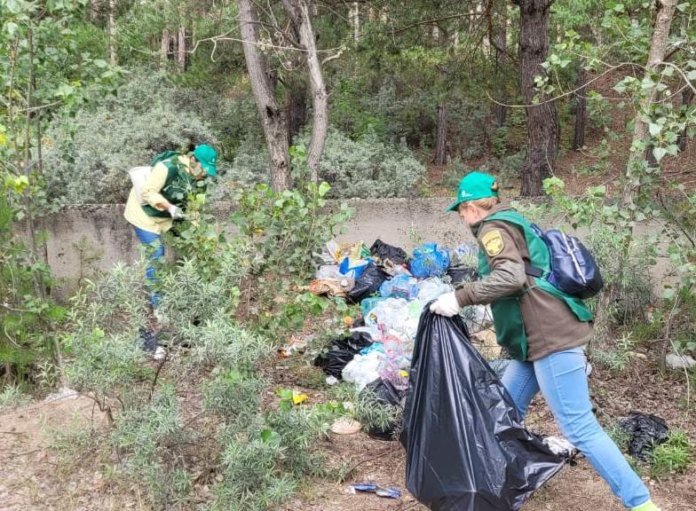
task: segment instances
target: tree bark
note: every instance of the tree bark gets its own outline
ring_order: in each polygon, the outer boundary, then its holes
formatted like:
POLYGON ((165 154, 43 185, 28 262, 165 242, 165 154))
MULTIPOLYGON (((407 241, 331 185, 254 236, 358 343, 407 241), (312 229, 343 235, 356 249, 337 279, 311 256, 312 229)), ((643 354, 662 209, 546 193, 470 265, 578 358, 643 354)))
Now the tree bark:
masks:
POLYGON ((318 56, 313 29, 311 23, 308 6, 305 0, 283 0, 283 4, 292 19, 299 37, 301 46, 304 51, 308 69, 310 88, 312 95, 312 131, 308 151, 308 165, 310 169, 310 179, 314 182, 318 181, 320 161, 328 130, 328 99, 321 66, 318 56))
POLYGON ((169 30, 165 28, 162 31, 160 49, 160 66, 165 69, 169 56, 170 52, 170 48, 171 38, 169 30))
POLYGON ((447 162, 447 104, 443 101, 438 104, 437 111, 437 118, 436 141, 433 162, 436 165, 445 165, 447 162))
POLYGON ((113 66, 117 66, 116 29, 117 31, 116 22, 116 14, 117 4, 116 0, 109 0, 108 23, 108 35, 109 57, 110 64, 113 66))
POLYGON ((187 53, 186 34, 186 30, 184 26, 180 26, 177 33, 177 63, 180 71, 185 71, 187 63, 187 53))
MULTIPOLYGON (((632 206, 640 186, 640 172, 645 156, 645 149, 649 144, 648 117, 649 119, 651 104, 656 100, 657 90, 656 85, 647 90, 639 103, 634 123, 634 129, 631 147, 626 169, 626 178, 621 203, 625 206, 632 206)), ((646 77, 656 72, 663 61, 668 41, 669 34, 677 0, 659 0, 658 9, 655 22, 646 69, 646 77)))
POLYGON ((353 29, 353 38, 355 43, 359 42, 360 36, 360 21, 359 14, 360 14, 358 2, 353 2, 349 8, 349 22, 353 29))
MULTIPOLYGON (((685 116, 687 111, 693 101, 694 97, 694 92, 691 88, 687 86, 682 93, 682 103, 681 107, 685 116)), ((685 151, 687 143, 687 133, 688 129, 686 127, 679 136, 677 143, 680 152, 685 151)))
MULTIPOLYGON (((498 101, 502 103, 507 103, 507 96, 504 77, 501 70, 503 61, 507 56, 507 7, 506 0, 497 0, 494 5, 489 37, 491 38, 491 44, 494 48, 494 61, 495 69, 494 73, 496 84, 496 93, 498 101)), ((507 114, 507 107, 500 104, 496 104, 494 113, 495 117, 496 126, 501 127, 505 125, 507 114)))
POLYGON ((278 105, 267 71, 267 61, 257 48, 259 20, 252 0, 238 0, 240 26, 243 43, 244 53, 253 93, 261 119, 269 155, 271 185, 274 191, 282 191, 291 188, 291 181, 289 161, 287 121, 283 111, 278 105))
POLYGON ((548 51, 548 20, 550 7, 554 0, 512 0, 520 9, 520 24, 519 47, 522 96, 526 106, 528 141, 527 155, 521 171, 522 184, 521 196, 537 196, 542 194, 542 181, 551 175, 558 153, 560 132, 557 112, 553 102, 546 102, 548 98, 540 93, 539 104, 533 104, 535 94, 534 77, 540 75, 545 75, 545 70, 541 65, 546 59, 548 51))
POLYGON ((585 85, 586 81, 586 72, 583 63, 581 63, 578 73, 576 84, 579 88, 575 95, 576 102, 575 105, 575 123, 572 144, 572 149, 577 150, 582 149, 585 145, 585 139, 587 119, 587 104, 586 89, 585 85))

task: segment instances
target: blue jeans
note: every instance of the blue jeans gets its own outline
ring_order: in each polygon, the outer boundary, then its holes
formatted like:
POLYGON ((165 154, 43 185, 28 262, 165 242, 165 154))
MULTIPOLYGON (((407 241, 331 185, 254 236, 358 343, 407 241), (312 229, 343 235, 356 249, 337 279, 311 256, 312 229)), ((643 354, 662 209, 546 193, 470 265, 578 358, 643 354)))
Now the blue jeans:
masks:
MULTIPOLYGON (((164 246, 162 242, 162 238, 160 234, 155 233, 134 227, 136 235, 139 240, 146 248, 146 252, 148 255, 149 263, 146 269, 146 278, 151 289, 156 285, 156 277, 155 264, 163 259, 165 254, 164 246)), ((151 290, 150 297, 150 302, 153 309, 159 304, 160 298, 159 294, 151 290)))
POLYGON ((609 485, 613 493, 620 498, 624 506, 630 508, 645 504, 650 498, 647 488, 632 469, 616 445, 601 427, 592 411, 585 368, 586 364, 584 349, 580 347, 555 353, 533 362, 511 361, 502 378, 502 382, 510 394, 523 418, 532 399, 540 390, 560 427, 564 436, 584 454, 598 473, 609 485))

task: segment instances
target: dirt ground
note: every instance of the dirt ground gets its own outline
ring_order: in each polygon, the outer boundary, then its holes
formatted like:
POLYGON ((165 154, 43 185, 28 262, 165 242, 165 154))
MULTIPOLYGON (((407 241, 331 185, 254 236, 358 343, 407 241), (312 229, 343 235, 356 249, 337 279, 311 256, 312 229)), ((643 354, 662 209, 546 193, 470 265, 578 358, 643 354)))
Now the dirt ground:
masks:
MULTIPOLYGON (((69 464, 52 446, 57 431, 64 430, 76 422, 101 427, 103 419, 87 397, 49 402, 39 402, 13 410, 0 412, 0 510, 91 510, 146 509, 135 489, 118 488, 107 483, 108 471, 90 456, 69 464)), ((373 439, 361 432, 353 435, 332 435, 320 446, 327 454, 329 464, 351 468, 344 482, 307 481, 293 500, 278 511, 426 511, 404 488, 405 454, 399 443, 373 439), (392 500, 369 494, 351 494, 350 483, 372 482, 401 489, 402 499, 392 500)), ((656 414, 664 418, 672 428, 686 431, 692 439, 696 438, 696 421, 682 409, 687 390, 682 380, 675 376, 666 378, 651 371, 646 360, 637 359, 631 368, 619 376, 596 367, 591 382, 598 416, 605 425, 634 409, 656 414)), ((567 466, 531 498, 522 511, 562 510, 567 511, 610 511, 623 509, 607 487, 583 458, 567 466)), ((696 511, 696 469, 692 468, 688 473, 670 476, 660 481, 644 478, 663 511, 696 511)), ((557 433, 554 422, 544 404, 538 400, 533 405, 526 425, 538 433, 557 433)), ((321 400, 321 391, 307 389, 311 400, 321 400)))

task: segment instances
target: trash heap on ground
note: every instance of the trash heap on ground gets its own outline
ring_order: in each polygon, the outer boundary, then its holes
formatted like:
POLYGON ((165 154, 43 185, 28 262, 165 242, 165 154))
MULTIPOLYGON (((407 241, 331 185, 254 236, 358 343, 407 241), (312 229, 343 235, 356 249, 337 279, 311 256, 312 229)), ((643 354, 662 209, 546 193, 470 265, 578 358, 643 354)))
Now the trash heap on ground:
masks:
MULTIPOLYGON (((369 384, 376 394, 395 404, 389 397, 403 396, 408 386, 408 374, 419 320, 423 307, 443 293, 451 292, 459 283, 477 280, 478 246, 466 244, 450 250, 433 243, 425 243, 415 248, 411 257, 404 250, 377 239, 369 249, 362 243, 347 245, 331 241, 326 244, 320 257, 322 263, 308 289, 315 294, 343 297, 350 303, 360 305, 362 320, 355 322, 349 336, 332 341, 328 352, 320 354, 314 362, 327 373, 327 384, 333 384, 341 380, 354 383, 360 391, 369 384)), ((479 333, 490 342, 496 339, 490 330, 491 314, 487 306, 464 307, 461 314, 471 334, 479 333)))

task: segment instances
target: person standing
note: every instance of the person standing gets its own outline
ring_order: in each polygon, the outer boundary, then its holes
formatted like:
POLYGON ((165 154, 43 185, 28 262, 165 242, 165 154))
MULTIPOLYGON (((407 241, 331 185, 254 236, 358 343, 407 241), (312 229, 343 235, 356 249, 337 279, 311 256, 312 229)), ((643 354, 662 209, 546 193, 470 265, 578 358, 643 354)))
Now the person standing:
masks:
POLYGON ((165 152, 154 158, 152 167, 140 189, 134 185, 131 190, 125 208, 124 217, 133 226, 137 238, 148 251, 149 261, 146 271, 146 278, 151 289, 150 296, 150 304, 154 312, 159 304, 160 296, 154 288, 156 283, 156 264, 164 258, 165 251, 161 235, 171 229, 173 222, 184 218, 188 199, 192 194, 204 192, 205 186, 205 178, 217 176, 217 152, 209 144, 196 145, 188 154, 178 154, 172 151, 165 152))
POLYGON ((581 299, 562 293, 545 280, 528 274, 541 267, 542 250, 548 250, 526 219, 512 208, 500 204, 497 180, 489 174, 474 171, 463 177, 459 184, 457 199, 447 210, 456 212, 471 229, 480 246, 479 265, 480 281, 465 283, 452 292, 442 295, 430 305, 430 311, 448 317, 458 314, 461 307, 479 304, 491 304, 497 339, 513 358, 501 379, 523 419, 533 397, 541 391, 563 433, 586 457, 626 508, 636 511, 660 511, 651 500, 648 489, 631 467, 616 445, 601 427, 592 411, 586 372, 585 347, 592 335, 592 315, 581 299))

